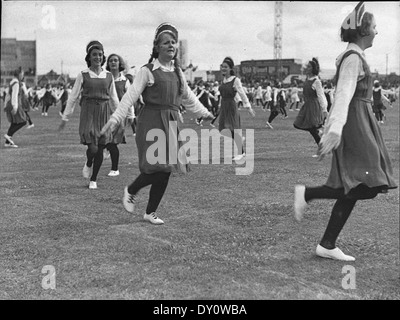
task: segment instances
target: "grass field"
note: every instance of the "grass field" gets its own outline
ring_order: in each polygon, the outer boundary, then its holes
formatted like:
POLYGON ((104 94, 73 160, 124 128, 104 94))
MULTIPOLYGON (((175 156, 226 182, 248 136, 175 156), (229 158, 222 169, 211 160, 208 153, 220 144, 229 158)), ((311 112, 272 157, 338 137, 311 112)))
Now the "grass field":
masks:
MULTIPOLYGON (((142 220, 148 197, 148 188, 142 190, 138 197, 137 213, 131 215, 124 211, 121 201, 124 186, 132 182, 138 172, 137 150, 132 132, 127 130, 127 144, 120 146, 120 177, 106 177, 111 165, 109 160, 105 160, 99 174, 97 190, 89 190, 81 172, 85 159, 85 147, 79 144, 78 129, 79 109, 75 112, 62 134, 56 134, 60 119, 57 108, 52 108, 48 117, 42 117, 39 110, 30 112, 36 127, 17 132, 13 137, 19 149, 4 149, 4 137, 9 125, 3 112, 1 116, 0 177, 0 300, 29 299, 61 299, 208 300, 345 299, 400 299, 399 256, 399 189, 371 200, 358 202, 338 241, 338 245, 343 251, 356 257, 356 262, 348 263, 318 258, 314 252, 327 224, 334 201, 316 201, 311 203, 301 224, 293 219, 293 190, 295 184, 319 185, 325 182, 330 168, 330 156, 320 162, 311 157, 316 151, 311 135, 292 128, 296 112, 288 112, 289 119, 275 118, 273 131, 264 127, 268 114, 255 107, 256 117, 252 119, 245 111, 241 111, 243 129, 255 129, 255 155, 254 172, 247 176, 235 175, 235 164, 193 165, 189 175, 173 175, 157 214, 166 222, 161 226, 150 225, 142 220), (356 289, 346 289, 341 286, 346 273, 342 269, 348 265, 354 266, 356 289), (49 265, 55 268, 55 289, 43 289, 42 282, 47 273, 42 268, 49 265)), ((399 107, 397 103, 385 113, 387 118, 382 130, 392 161, 395 177, 399 182, 399 107)), ((200 130, 186 113, 184 127, 200 130)))

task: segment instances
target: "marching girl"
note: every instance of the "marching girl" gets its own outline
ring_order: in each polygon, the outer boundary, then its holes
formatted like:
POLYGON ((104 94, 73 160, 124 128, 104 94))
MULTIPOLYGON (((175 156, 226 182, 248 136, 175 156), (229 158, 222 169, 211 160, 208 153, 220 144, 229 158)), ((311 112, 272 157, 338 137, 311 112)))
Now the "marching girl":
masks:
POLYGON ((260 82, 256 82, 255 87, 255 92, 254 90, 255 96, 256 105, 257 107, 261 105, 262 107, 262 86, 258 83, 260 82))
MULTIPOLYGON (((115 85, 119 101, 120 101, 130 85, 130 83, 127 78, 123 75, 122 71, 125 70, 125 65, 123 59, 119 55, 115 54, 110 54, 107 60, 106 66, 106 70, 111 72, 113 76, 115 85)), ((111 142, 106 145, 106 149, 109 151, 111 159, 111 170, 107 175, 111 177, 118 176, 119 174, 118 166, 119 162, 119 157, 120 153, 117 145, 121 143, 125 143, 125 121, 120 124, 120 125, 114 134, 112 142, 111 142)), ((134 116, 134 112, 131 107, 130 111, 128 115, 129 122, 132 124, 134 116)))
POLYGON ((18 148, 12 139, 13 135, 19 130, 26 125, 27 121, 25 112, 22 105, 22 96, 24 93, 21 85, 20 84, 24 76, 23 70, 18 69, 13 72, 13 78, 9 85, 8 91, 5 98, 5 106, 4 110, 7 118, 10 123, 10 126, 7 132, 4 136, 5 140, 5 147, 18 148))
POLYGON ((62 116, 65 110, 68 98, 69 93, 67 88, 67 84, 63 84, 62 83, 60 92, 57 94, 56 99, 56 100, 61 102, 61 109, 59 114, 62 116))
POLYGON ((373 104, 372 108, 378 123, 382 124, 384 123, 383 119, 384 115, 382 111, 386 109, 383 102, 384 100, 387 104, 391 105, 391 103, 389 99, 383 94, 383 90, 381 86, 380 85, 378 80, 375 80, 372 94, 373 96, 373 104))
POLYGON ((265 111, 270 110, 271 106, 272 96, 272 89, 270 85, 270 82, 268 82, 265 89, 263 93, 263 102, 262 100, 263 107, 263 111, 265 111))
POLYGON ((137 121, 136 140, 138 151, 140 173, 132 183, 124 189, 123 203, 124 209, 133 214, 135 207, 135 203, 138 192, 145 187, 151 185, 148 203, 143 219, 153 224, 161 224, 165 223, 157 216, 156 212, 167 188, 171 172, 179 172, 186 173, 188 169, 188 164, 185 157, 185 152, 179 148, 183 144, 178 139, 178 131, 173 125, 178 125, 179 109, 181 105, 202 119, 214 119, 213 115, 199 102, 194 93, 188 86, 182 71, 177 57, 178 51, 178 30, 169 23, 163 23, 156 30, 151 58, 148 63, 139 70, 132 84, 123 97, 117 109, 103 128, 100 133, 107 135, 115 130, 125 118, 130 108, 142 95, 144 104, 137 121), (146 139, 148 133, 157 131, 165 133, 165 150, 158 149, 159 157, 165 157, 160 161, 154 158, 154 152, 149 152, 154 142, 146 139))
POLYGON ((291 104, 289 108, 289 111, 293 111, 293 107, 295 104, 295 110, 299 110, 298 106, 300 101, 298 93, 299 91, 297 85, 297 83, 294 83, 290 93, 291 99, 291 104))
POLYGON ((273 129, 272 122, 279 114, 279 112, 282 112, 282 106, 284 106, 286 102, 285 103, 285 98, 284 93, 281 88, 281 83, 277 83, 273 89, 272 88, 273 99, 271 99, 270 114, 266 123, 266 127, 272 129, 273 129))
POLYGON ((20 82, 21 90, 22 88, 21 101, 22 107, 26 115, 26 119, 28 123, 27 129, 30 129, 34 127, 34 124, 30 117, 29 112, 31 109, 31 103, 29 97, 29 92, 24 81, 24 79, 23 78, 20 82))
POLYGON ((231 57, 226 57, 223 61, 220 67, 223 79, 219 89, 221 97, 221 102, 219 118, 219 129, 220 133, 223 129, 228 129, 233 140, 238 148, 238 155, 233 158, 233 160, 238 161, 245 157, 242 138, 239 134, 234 134, 234 129, 241 129, 241 123, 237 105, 235 99, 236 94, 238 93, 243 103, 245 108, 247 108, 250 114, 254 117, 255 113, 243 89, 240 79, 236 77, 233 69, 234 67, 234 63, 231 57))
POLYGON ((214 99, 212 99, 212 112, 215 118, 210 122, 210 126, 215 127, 215 125, 214 124, 219 115, 220 110, 219 109, 221 96, 220 95, 219 89, 219 85, 218 81, 215 81, 213 85, 212 95, 214 96, 214 99))
POLYGON ((68 120, 68 116, 73 113, 74 108, 78 98, 81 94, 80 107, 81 105, 79 129, 80 142, 87 146, 86 157, 87 157, 82 172, 84 178, 90 178, 89 185, 89 189, 97 189, 97 176, 103 162, 103 150, 108 143, 112 142, 112 134, 100 136, 100 130, 107 122, 113 110, 115 110, 119 102, 112 74, 108 71, 103 69, 102 67, 106 61, 103 46, 99 41, 90 41, 86 48, 86 55, 85 60, 87 64, 88 68, 79 73, 77 77, 73 88, 69 96, 59 129, 62 130, 68 120))
POLYGON ((287 93, 286 89, 282 88, 281 88, 278 94, 279 99, 278 99, 280 106, 280 113, 282 114, 282 118, 284 119, 288 118, 288 116, 286 110, 287 98, 287 93))
MULTIPOLYGON (((201 102, 203 106, 204 106, 211 112, 212 112, 212 108, 211 99, 214 99, 214 97, 210 92, 210 85, 208 82, 204 83, 204 81, 201 81, 198 86, 196 94, 197 99, 201 102)), ((202 117, 201 117, 196 120, 197 124, 201 126, 203 121, 202 117)))
POLYGON ((343 253, 336 245, 336 240, 355 206, 357 200, 373 199, 380 193, 387 193, 389 189, 397 188, 393 175, 391 163, 388 152, 383 139, 380 127, 374 117, 371 104, 372 88, 372 76, 366 60, 364 50, 372 46, 374 38, 377 33, 374 16, 368 12, 364 12, 364 5, 361 1, 344 21, 341 28, 341 40, 349 43, 345 51, 336 60, 337 71, 336 76, 337 81, 335 97, 324 131, 321 141, 321 158, 332 151, 331 169, 326 183, 322 186, 312 187, 301 185, 295 186, 295 196, 294 207, 296 220, 301 220, 307 203, 315 199, 335 199, 336 201, 324 234, 316 250, 316 254, 321 257, 346 261, 355 261, 354 257, 343 253), (348 24, 354 21, 354 27, 348 24))
MULTIPOLYGON (((307 78, 303 86, 304 103, 299 112, 293 124, 296 129, 304 130, 310 132, 316 143, 318 145, 321 139, 319 131, 322 126, 327 115, 327 102, 321 81, 318 76, 320 69, 317 58, 313 58, 307 65, 306 72, 307 78)), ((313 157, 317 157, 317 155, 313 155, 313 157)))
POLYGON ((219 109, 218 109, 220 97, 219 89, 219 85, 217 81, 215 81, 212 85, 212 87, 210 91, 210 95, 211 94, 213 98, 211 99, 212 109, 212 113, 216 118, 219 112, 219 109))
POLYGON ((51 105, 55 103, 56 101, 56 95, 54 91, 52 89, 51 85, 48 83, 45 88, 45 92, 41 100, 42 100, 42 116, 48 116, 48 111, 51 105))

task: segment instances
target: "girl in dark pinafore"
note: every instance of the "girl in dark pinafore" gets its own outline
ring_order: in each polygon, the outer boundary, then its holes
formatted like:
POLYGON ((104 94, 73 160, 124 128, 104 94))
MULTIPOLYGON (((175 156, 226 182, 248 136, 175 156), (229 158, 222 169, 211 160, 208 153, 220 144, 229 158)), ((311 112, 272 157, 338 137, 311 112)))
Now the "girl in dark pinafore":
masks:
POLYGON ((9 85, 5 100, 5 105, 4 109, 7 118, 10 123, 10 126, 7 132, 4 136, 5 140, 5 147, 18 148, 12 139, 12 136, 19 130, 27 124, 26 114, 23 109, 22 102, 22 96, 24 93, 20 81, 24 78, 24 73, 22 69, 18 69, 14 71, 13 76, 14 76, 9 85))
MULTIPOLYGON (((122 122, 116 131, 113 135, 113 139, 110 143, 106 145, 106 148, 109 152, 111 159, 111 169, 107 176, 114 177, 120 174, 118 169, 119 161, 119 157, 120 153, 118 148, 118 144, 122 143, 126 143, 125 138, 125 126, 128 122, 132 123, 134 118, 133 105, 130 112, 129 112, 127 121, 122 122)), ((113 53, 109 55, 106 65, 106 70, 111 72, 113 76, 116 89, 119 101, 120 101, 131 84, 122 72, 125 68, 125 64, 121 56, 113 53)))
POLYGON ((148 204, 144 216, 144 220, 157 225, 165 223, 157 216, 156 211, 168 185, 171 172, 187 173, 188 165, 185 152, 180 148, 183 144, 178 138, 179 128, 175 127, 179 124, 178 115, 181 105, 203 119, 214 119, 213 115, 201 104, 187 84, 177 58, 178 52, 178 32, 175 27, 168 23, 163 23, 157 28, 153 45, 153 51, 149 63, 139 70, 132 84, 123 97, 117 109, 103 128, 101 132, 107 136, 117 128, 120 123, 124 120, 132 105, 139 100, 142 94, 144 105, 137 120, 136 141, 138 152, 140 174, 131 184, 124 189, 123 204, 126 211, 133 213, 135 209, 135 203, 138 192, 145 187, 151 185, 148 204), (157 136, 160 147, 158 151, 158 159, 152 150, 154 143, 147 135, 157 134, 165 136, 163 143, 159 141, 164 137, 157 136))
MULTIPOLYGON (((304 83, 303 89, 304 103, 299 112, 293 124, 296 129, 304 130, 310 132, 316 143, 318 145, 320 141, 320 137, 319 130, 322 126, 327 115, 327 105, 328 105, 322 85, 321 81, 318 76, 320 69, 317 59, 313 58, 307 65, 306 71, 307 77, 306 81, 304 83)), ((317 157, 317 154, 312 156, 317 157)))
POLYGON ((333 151, 330 174, 325 185, 314 187, 308 187, 301 185, 295 186, 295 196, 294 207, 296 220, 301 220, 308 202, 314 199, 336 199, 325 233, 316 249, 316 254, 321 257, 346 261, 355 261, 354 257, 344 254, 336 245, 337 238, 345 224, 357 201, 374 198, 380 193, 387 193, 389 189, 397 188, 393 175, 390 158, 382 136, 380 128, 372 110, 372 78, 370 70, 365 58, 364 50, 372 46, 374 38, 377 33, 374 16, 368 12, 364 12, 364 5, 361 1, 344 21, 341 30, 342 41, 349 42, 347 49, 336 60, 337 70, 336 76, 337 82, 335 98, 325 126, 321 141, 320 158, 333 151))
POLYGON ((79 134, 81 143, 87 145, 86 160, 82 172, 84 178, 90 178, 89 189, 97 189, 97 176, 103 161, 103 151, 106 145, 112 141, 112 134, 100 136, 101 129, 107 122, 111 114, 117 107, 119 102, 112 74, 108 71, 103 69, 102 67, 106 61, 102 44, 98 41, 91 41, 86 48, 87 54, 85 58, 88 68, 80 73, 78 75, 71 93, 68 98, 67 104, 63 114, 60 129, 63 129, 68 119, 68 115, 72 114, 78 98, 81 94, 80 107, 81 105, 79 128, 79 134))
POLYGON ((373 104, 372 108, 376 118, 379 124, 383 124, 385 122, 383 121, 384 115, 383 110, 387 109, 383 103, 383 99, 384 100, 390 105, 391 105, 390 100, 383 95, 383 90, 381 86, 380 85, 378 80, 374 80, 373 95, 373 104))
POLYGON ((248 109, 249 113, 254 117, 255 114, 248 99, 248 98, 243 89, 240 79, 234 75, 234 63, 231 57, 226 57, 223 61, 220 67, 223 79, 219 88, 221 99, 221 104, 219 118, 219 130, 222 134, 226 129, 229 130, 229 136, 234 140, 236 145, 238 148, 238 155, 233 158, 233 160, 238 161, 242 159, 245 155, 241 135, 234 134, 234 129, 241 129, 241 123, 237 105, 235 101, 235 96, 238 92, 244 104, 244 107, 248 109))

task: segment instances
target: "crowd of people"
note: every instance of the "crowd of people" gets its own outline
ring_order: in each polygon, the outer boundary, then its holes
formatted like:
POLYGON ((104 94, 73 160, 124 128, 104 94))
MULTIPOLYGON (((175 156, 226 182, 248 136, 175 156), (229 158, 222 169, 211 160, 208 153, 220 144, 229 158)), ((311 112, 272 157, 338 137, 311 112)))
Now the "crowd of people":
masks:
POLYGON ((11 126, 4 137, 6 147, 17 147, 13 140, 13 135, 28 123, 33 128, 28 111, 41 109, 43 116, 47 116, 50 107, 59 102, 61 120, 59 131, 64 130, 76 106, 80 105, 79 128, 79 142, 87 147, 82 176, 89 180, 88 189, 97 189, 97 178, 103 162, 105 149, 109 151, 112 164, 109 176, 118 176, 119 149, 118 145, 125 142, 125 128, 130 125, 135 135, 140 173, 131 184, 125 186, 122 201, 126 211, 133 213, 138 193, 146 186, 151 186, 144 220, 154 224, 164 224, 163 220, 157 216, 157 210, 166 190, 172 172, 188 173, 190 165, 181 147, 183 143, 178 138, 180 127, 173 127, 176 123, 183 122, 182 114, 188 111, 194 115, 193 119, 200 127, 205 121, 214 127, 217 120, 219 132, 232 138, 239 153, 232 158, 237 162, 246 157, 243 138, 235 134, 235 129, 242 129, 239 109, 244 108, 255 118, 255 107, 270 113, 265 125, 269 129, 273 129, 272 122, 280 113, 283 119, 288 118, 287 110, 298 112, 293 123, 294 128, 309 132, 317 145, 316 157, 322 158, 329 153, 333 154, 331 170, 325 185, 314 187, 302 185, 295 186, 294 212, 297 220, 302 220, 306 206, 314 199, 333 199, 337 201, 332 210, 332 214, 324 235, 316 250, 318 256, 340 260, 353 261, 354 257, 345 254, 334 244, 357 201, 374 198, 380 193, 386 193, 397 186, 394 180, 391 164, 379 125, 383 124, 385 106, 391 106, 392 101, 386 97, 392 93, 382 88, 378 80, 374 83, 363 51, 372 46, 377 31, 373 14, 364 11, 364 6, 360 3, 351 14, 358 23, 355 29, 345 26, 350 19, 346 18, 341 28, 341 39, 349 45, 337 60, 337 71, 334 81, 323 83, 319 76, 320 67, 317 58, 310 58, 305 72, 307 77, 304 83, 295 83, 285 88, 281 82, 244 84, 234 71, 234 61, 229 55, 223 59, 220 68, 223 79, 219 82, 200 81, 192 85, 186 80, 178 58, 178 31, 171 23, 162 23, 156 30, 150 60, 134 73, 127 70, 120 55, 113 53, 106 57, 104 45, 99 41, 95 40, 88 43, 85 49, 85 60, 87 67, 78 74, 72 90, 67 85, 53 87, 48 84, 45 88, 29 91, 23 81, 23 70, 16 71, 7 91, 4 108, 11 126), (146 138, 153 128, 165 133, 165 162, 158 162, 148 151, 154 143, 146 138))
MULTIPOLYGON (((265 81, 250 83, 243 83, 242 87, 246 95, 248 100, 253 108, 259 107, 264 112, 271 112, 265 124, 266 128, 273 129, 272 122, 277 116, 281 115, 282 119, 288 118, 288 112, 300 111, 305 102, 305 96, 304 89, 307 85, 307 80, 299 83, 296 81, 289 85, 283 85, 278 81, 273 82, 265 81)), ((388 107, 392 107, 393 102, 399 99, 399 86, 391 85, 383 87, 378 80, 374 80, 373 100, 373 111, 379 123, 384 125, 384 112, 388 107)), ((203 104, 216 118, 219 113, 220 100, 219 85, 219 81, 210 81, 200 80, 193 83, 188 82, 189 87, 197 94, 203 104)), ((318 89, 320 99, 317 105, 324 107, 325 117, 330 110, 334 100, 335 87, 332 80, 325 81, 317 77, 318 89)), ((235 101, 239 110, 243 108, 243 101, 238 92, 235 96, 235 101)), ((202 126, 202 118, 193 119, 197 125, 202 126)), ((180 112, 185 113, 184 107, 180 112)), ((316 135, 313 136, 318 144, 316 135)), ((214 126, 212 121, 211 126, 214 126)))

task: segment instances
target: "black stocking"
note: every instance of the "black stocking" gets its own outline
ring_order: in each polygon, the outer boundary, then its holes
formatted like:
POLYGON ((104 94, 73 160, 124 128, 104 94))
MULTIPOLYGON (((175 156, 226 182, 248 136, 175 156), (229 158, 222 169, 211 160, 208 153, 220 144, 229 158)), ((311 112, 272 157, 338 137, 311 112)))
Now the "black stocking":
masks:
POLYGON ((97 176, 99 172, 101 166, 103 162, 103 151, 105 146, 103 145, 99 145, 97 148, 97 152, 94 157, 92 175, 90 179, 92 181, 97 181, 97 176))
POLYGON ((161 200, 164 194, 167 187, 170 175, 170 172, 156 172, 158 173, 149 174, 141 173, 135 180, 128 188, 128 192, 131 194, 136 194, 143 188, 149 185, 151 185, 149 201, 147 206, 146 213, 149 214, 156 211, 161 200))
POLYGON ((347 220, 355 205, 357 200, 353 199, 347 199, 344 198, 337 200, 332 210, 331 216, 324 234, 320 243, 320 245, 329 250, 334 249, 335 247, 336 241, 347 220))
POLYGON ((108 144, 107 145, 107 150, 109 150, 111 159, 111 165, 112 163, 111 170, 116 171, 118 170, 119 156, 120 155, 119 150, 116 144, 112 143, 108 144))

